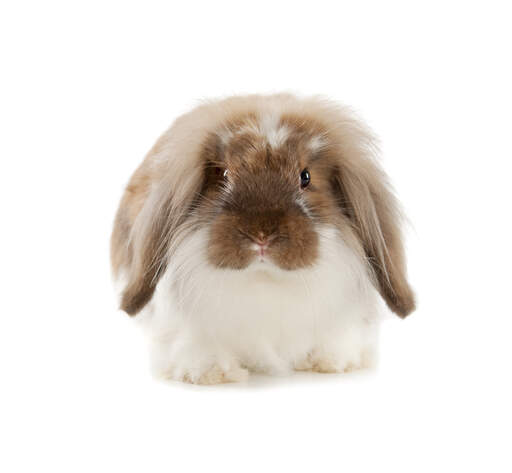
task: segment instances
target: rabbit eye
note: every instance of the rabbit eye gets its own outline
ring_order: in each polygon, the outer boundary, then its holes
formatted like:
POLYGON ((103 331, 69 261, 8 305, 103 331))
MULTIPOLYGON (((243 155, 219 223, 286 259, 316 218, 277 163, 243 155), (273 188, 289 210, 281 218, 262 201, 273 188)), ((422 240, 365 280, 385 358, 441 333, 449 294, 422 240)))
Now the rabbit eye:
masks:
POLYGON ((305 169, 301 172, 300 177, 300 185, 302 189, 306 188, 309 184, 311 179, 309 171, 306 169, 305 169))
POLYGON ((215 175, 220 178, 225 179, 226 179, 228 175, 228 171, 227 169, 223 167, 218 166, 214 168, 215 175))

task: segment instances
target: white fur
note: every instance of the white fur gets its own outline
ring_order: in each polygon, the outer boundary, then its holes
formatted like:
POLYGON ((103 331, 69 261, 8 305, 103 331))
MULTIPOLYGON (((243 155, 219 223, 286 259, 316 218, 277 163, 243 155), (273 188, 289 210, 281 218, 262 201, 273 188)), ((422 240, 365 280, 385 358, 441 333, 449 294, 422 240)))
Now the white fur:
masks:
POLYGON ((276 112, 271 113, 264 113, 259 119, 259 132, 265 139, 270 146, 275 149, 284 144, 289 136, 290 132, 289 128, 284 125, 280 125, 280 114, 276 112))
POLYGON ((317 136, 312 137, 309 143, 309 148, 313 151, 318 151, 325 147, 327 145, 327 141, 322 137, 317 135, 317 136))
POLYGON ((256 122, 251 121, 241 126, 235 131, 228 129, 222 129, 219 131, 219 135, 223 144, 226 145, 234 138, 238 135, 246 133, 252 133, 257 135, 270 145, 273 149, 277 149, 284 144, 290 135, 291 131, 286 125, 280 125, 281 113, 276 110, 271 112, 261 113, 256 122))
POLYGON ((208 240, 208 229, 199 230, 187 237, 177 250, 158 284, 152 300, 136 318, 145 329, 150 339, 153 371, 156 375, 205 384, 246 379, 249 370, 278 374, 286 373, 293 369, 310 369, 339 372, 371 363, 374 357, 378 322, 376 294, 361 260, 347 247, 334 227, 325 226, 318 229, 320 237, 320 255, 314 267, 293 271, 282 270, 267 260, 256 259, 247 269, 239 271, 218 269, 208 264, 205 254, 208 240))
POLYGON ((304 213, 309 217, 311 217, 311 213, 304 200, 301 196, 300 196, 296 198, 296 202, 304 213))

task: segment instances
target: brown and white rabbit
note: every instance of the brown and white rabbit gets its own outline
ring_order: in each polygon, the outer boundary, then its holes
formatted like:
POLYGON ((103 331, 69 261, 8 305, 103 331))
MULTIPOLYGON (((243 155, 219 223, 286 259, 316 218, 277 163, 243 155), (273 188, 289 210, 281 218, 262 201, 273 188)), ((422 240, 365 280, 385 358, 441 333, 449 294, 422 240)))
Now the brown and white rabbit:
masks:
POLYGON ((414 295, 407 281, 398 205, 385 175, 376 162, 372 134, 347 110, 323 99, 280 94, 267 96, 241 96, 206 103, 177 119, 171 128, 160 138, 130 180, 117 213, 111 243, 111 257, 115 277, 121 288, 121 309, 138 318, 150 336, 153 368, 158 375, 189 382, 205 384, 244 380, 250 371, 284 373, 294 369, 336 373, 369 365, 375 358, 379 317, 377 290, 392 311, 403 318, 415 309, 414 295))

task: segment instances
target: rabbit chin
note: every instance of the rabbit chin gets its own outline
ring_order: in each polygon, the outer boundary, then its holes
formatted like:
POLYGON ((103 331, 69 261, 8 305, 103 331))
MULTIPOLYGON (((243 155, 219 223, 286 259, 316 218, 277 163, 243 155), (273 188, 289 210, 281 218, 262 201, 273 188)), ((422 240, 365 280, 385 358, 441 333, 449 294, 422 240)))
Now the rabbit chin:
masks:
POLYGON ((262 256, 255 253, 253 258, 246 268, 241 271, 246 271, 254 274, 254 277, 264 277, 266 276, 272 278, 286 278, 292 270, 283 269, 274 261, 272 257, 268 255, 262 256))
POLYGON ((152 300, 135 319, 147 331, 151 344, 152 364, 155 375, 204 384, 246 379, 247 370, 277 374, 286 373, 293 369, 338 372, 373 364, 380 310, 376 291, 371 283, 365 264, 343 241, 337 229, 327 226, 317 228, 320 239, 318 260, 314 266, 295 270, 283 270, 269 260, 261 262, 257 257, 245 270, 220 269, 208 264, 206 256, 208 237, 207 230, 200 230, 188 236, 176 251, 158 284, 152 300))

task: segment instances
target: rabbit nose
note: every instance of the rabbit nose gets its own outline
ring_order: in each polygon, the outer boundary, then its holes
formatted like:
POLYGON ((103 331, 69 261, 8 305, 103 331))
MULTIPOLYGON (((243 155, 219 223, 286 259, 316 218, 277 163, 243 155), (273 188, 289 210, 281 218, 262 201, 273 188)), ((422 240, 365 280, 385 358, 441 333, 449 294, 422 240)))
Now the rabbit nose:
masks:
POLYGON ((260 231, 255 235, 251 236, 252 241, 261 247, 265 248, 269 246, 271 242, 271 241, 275 239, 275 235, 266 235, 264 232, 260 231))
POLYGON ((258 232, 257 236, 253 237, 253 241, 259 245, 262 246, 266 246, 268 243, 268 237, 266 237, 264 233, 260 231, 261 232, 258 232))

